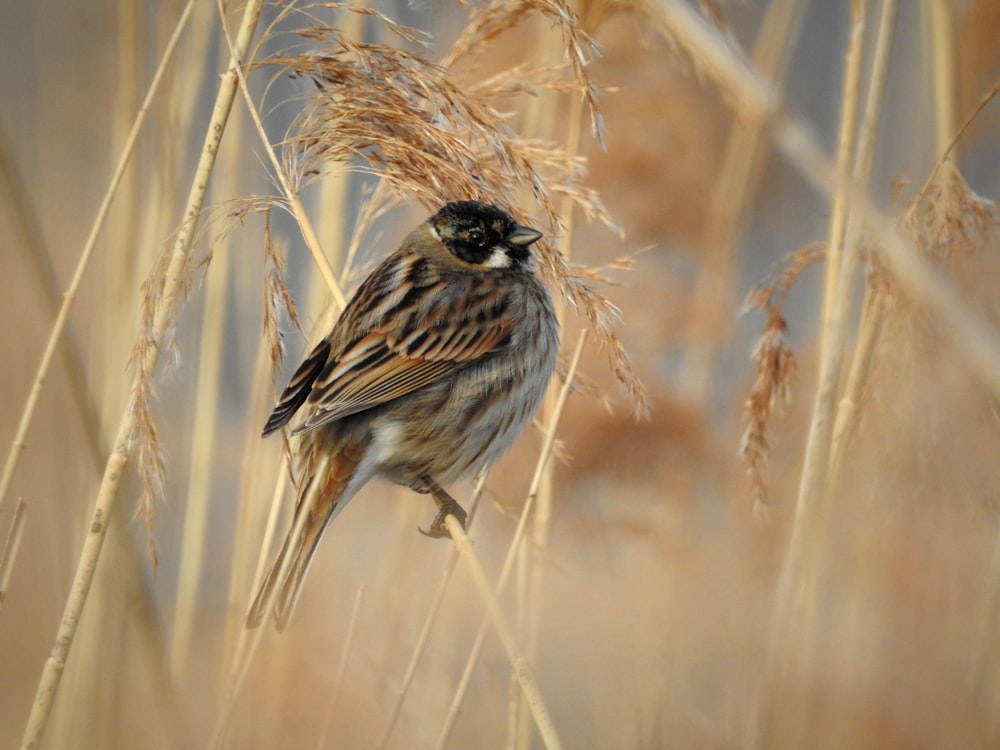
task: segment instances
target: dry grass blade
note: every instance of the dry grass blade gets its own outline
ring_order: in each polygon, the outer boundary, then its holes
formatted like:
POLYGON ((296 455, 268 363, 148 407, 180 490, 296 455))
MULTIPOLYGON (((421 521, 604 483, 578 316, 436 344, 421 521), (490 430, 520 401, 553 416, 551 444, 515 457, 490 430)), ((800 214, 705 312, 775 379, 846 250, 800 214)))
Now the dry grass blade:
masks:
POLYGON ((27 507, 23 500, 19 499, 16 506, 9 530, 0 554, 0 607, 3 604, 11 576, 17 557, 24 531, 26 520, 26 513, 27 507))
MULTIPOLYGON (((191 661, 202 580, 201 572, 206 561, 211 559, 211 538, 209 528, 209 517, 212 504, 212 478, 227 450, 226 439, 219 429, 221 397, 225 390, 223 376, 226 326, 232 313, 227 309, 231 282, 230 268, 235 249, 234 243, 222 240, 212 250, 213 273, 206 278, 204 286, 204 303, 201 314, 196 393, 193 400, 194 411, 185 505, 183 509, 183 527, 170 652, 171 672, 180 683, 191 661)), ((226 196, 235 190, 240 168, 233 158, 240 150, 235 149, 225 152, 216 181, 216 189, 226 196)), ((241 146, 242 130, 236 120, 236 131, 230 130, 230 142, 241 146)))
MULTIPOLYGON (((519 628, 518 635, 525 648, 525 655, 530 663, 536 663, 543 605, 543 589, 546 570, 545 563, 550 539, 555 491, 555 462, 548 461, 538 485, 532 525, 530 547, 527 541, 522 541, 522 560, 528 561, 528 574, 518 582, 526 587, 518 592, 516 598, 518 608, 515 621, 519 628)), ((508 746, 528 747, 531 735, 531 717, 526 705, 527 695, 517 687, 516 675, 511 674, 508 692, 509 698, 508 719, 508 746)), ((565 133, 566 149, 569 156, 576 157, 580 150, 582 131, 582 103, 572 102, 565 133)), ((564 224, 564 234, 561 240, 565 255, 569 258, 578 237, 576 215, 569 197, 564 197, 561 208, 564 224)), ((560 400, 555 387, 550 387, 542 406, 541 418, 544 422, 560 400)), ((563 326, 565 316, 563 306, 558 304, 555 313, 563 326)))
POLYGON ((834 306, 837 299, 847 231, 849 201, 845 188, 849 183, 855 155, 855 145, 857 130, 855 126, 860 98, 860 80, 863 67, 863 54, 866 26, 867 0, 851 3, 851 31, 846 61, 842 95, 840 99, 842 107, 838 133, 838 143, 836 155, 836 167, 839 187, 835 191, 829 230, 825 274, 821 333, 822 338, 821 353, 829 348, 834 315, 834 306))

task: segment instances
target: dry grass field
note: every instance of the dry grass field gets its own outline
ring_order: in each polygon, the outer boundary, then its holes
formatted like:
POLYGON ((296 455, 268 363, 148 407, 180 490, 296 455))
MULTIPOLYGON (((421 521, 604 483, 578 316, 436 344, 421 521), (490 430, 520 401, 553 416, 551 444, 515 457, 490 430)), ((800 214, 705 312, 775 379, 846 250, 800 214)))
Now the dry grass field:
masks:
POLYGON ((0 746, 59 748, 651 748, 788 750, 1000 747, 1000 210, 1000 8, 994 0, 748 0, 507 0, 470 4, 425 0, 351 5, 311 3, 39 2, 10 5, 0 27, 0 445, 0 746), (511 206, 546 233, 540 265, 560 304, 564 332, 559 373, 534 427, 484 479, 450 488, 472 512, 467 545, 420 536, 436 509, 424 495, 372 482, 329 529, 289 628, 244 629, 245 610, 289 520, 293 498, 282 437, 258 437, 276 393, 364 273, 442 202, 474 196, 511 206))

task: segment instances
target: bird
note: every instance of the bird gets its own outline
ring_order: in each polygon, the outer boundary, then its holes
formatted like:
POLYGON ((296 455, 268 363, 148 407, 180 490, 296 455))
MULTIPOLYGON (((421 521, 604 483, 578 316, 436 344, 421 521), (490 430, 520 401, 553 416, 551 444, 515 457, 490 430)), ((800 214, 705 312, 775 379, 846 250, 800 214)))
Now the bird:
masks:
POLYGON ((266 617, 270 601, 277 630, 284 630, 300 596, 306 575, 326 528, 363 486, 376 477, 433 497, 439 510, 425 535, 447 538, 446 516, 453 515, 464 528, 467 513, 443 487, 490 466, 513 445, 542 402, 556 364, 560 338, 551 292, 539 278, 531 246, 544 236, 539 230, 517 223, 506 210, 478 201, 449 202, 405 237, 402 243, 361 283, 328 334, 307 355, 280 396, 262 431, 265 437, 294 422, 290 434, 297 439, 298 494, 291 527, 246 616, 246 627, 255 629, 266 617))

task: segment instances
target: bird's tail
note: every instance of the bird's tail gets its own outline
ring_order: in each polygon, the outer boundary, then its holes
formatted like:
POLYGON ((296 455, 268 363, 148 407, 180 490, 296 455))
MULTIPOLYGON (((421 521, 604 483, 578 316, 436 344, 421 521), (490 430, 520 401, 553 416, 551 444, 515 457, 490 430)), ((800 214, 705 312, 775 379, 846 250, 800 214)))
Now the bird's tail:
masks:
POLYGON ((268 607, 273 603, 273 613, 277 629, 281 632, 288 623, 299 597, 309 568, 325 530, 349 499, 344 494, 357 471, 361 456, 360 445, 358 450, 343 449, 335 456, 323 456, 315 465, 310 477, 305 478, 303 489, 296 507, 292 525, 247 614, 246 628, 256 628, 265 618, 268 607))

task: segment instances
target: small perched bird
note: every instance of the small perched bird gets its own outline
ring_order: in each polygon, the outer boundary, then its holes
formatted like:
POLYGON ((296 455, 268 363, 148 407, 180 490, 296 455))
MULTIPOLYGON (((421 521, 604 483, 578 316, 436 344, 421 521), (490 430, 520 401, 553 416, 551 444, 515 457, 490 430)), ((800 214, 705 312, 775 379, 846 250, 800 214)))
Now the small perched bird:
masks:
POLYGON ((299 366, 265 425, 265 437, 298 416, 291 435, 298 436, 299 494, 291 528, 247 615, 247 628, 259 626, 271 598, 278 630, 287 624, 320 539, 330 522, 371 478, 378 477, 433 496, 440 510, 426 535, 448 536, 444 518, 451 513, 464 526, 466 513, 442 487, 492 464, 511 447, 539 406, 555 366, 560 334, 549 292, 536 275, 530 247, 543 233, 515 222, 505 211, 477 201, 450 202, 404 238, 402 246, 377 267, 358 289, 329 333, 299 366))

